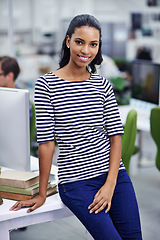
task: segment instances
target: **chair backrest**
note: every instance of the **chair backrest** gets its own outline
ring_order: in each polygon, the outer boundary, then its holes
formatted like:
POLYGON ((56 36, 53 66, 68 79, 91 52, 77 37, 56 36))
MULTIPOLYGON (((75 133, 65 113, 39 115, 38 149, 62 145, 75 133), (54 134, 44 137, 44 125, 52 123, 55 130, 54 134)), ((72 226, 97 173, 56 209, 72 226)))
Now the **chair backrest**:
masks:
POLYGON ((137 113, 134 109, 130 110, 127 116, 126 122, 124 128, 124 135, 122 137, 122 160, 125 166, 127 172, 129 175, 129 168, 131 156, 133 155, 135 147, 135 143, 137 131, 137 113))
POLYGON ((32 108, 32 115, 30 125, 30 147, 32 144, 32 142, 36 134, 36 120, 35 107, 34 103, 31 101, 30 100, 30 104, 32 108))
POLYGON ((155 142, 157 147, 156 160, 155 159, 156 163, 156 166, 160 172, 160 107, 156 107, 151 110, 150 121, 150 132, 152 137, 155 142))

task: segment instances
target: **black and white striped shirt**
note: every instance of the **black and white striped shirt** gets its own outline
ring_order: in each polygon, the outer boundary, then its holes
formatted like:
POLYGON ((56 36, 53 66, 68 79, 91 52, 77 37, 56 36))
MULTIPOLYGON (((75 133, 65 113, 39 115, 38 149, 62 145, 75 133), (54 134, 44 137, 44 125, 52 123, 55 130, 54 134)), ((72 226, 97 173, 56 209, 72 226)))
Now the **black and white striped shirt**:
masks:
MULTIPOLYGON (((64 183, 87 179, 106 173, 109 169, 109 162, 110 144, 109 137, 116 135, 123 134, 123 129, 117 104, 112 87, 108 80, 96 74, 92 74, 89 79, 82 81, 69 81, 59 78, 51 72, 39 78, 36 83, 35 88, 35 101, 36 113, 37 135, 37 142, 42 143, 50 141, 54 141, 54 136, 56 139, 59 147, 58 166, 58 171, 59 183, 64 183)), ((125 167, 121 161, 120 168, 121 169, 125 167)))

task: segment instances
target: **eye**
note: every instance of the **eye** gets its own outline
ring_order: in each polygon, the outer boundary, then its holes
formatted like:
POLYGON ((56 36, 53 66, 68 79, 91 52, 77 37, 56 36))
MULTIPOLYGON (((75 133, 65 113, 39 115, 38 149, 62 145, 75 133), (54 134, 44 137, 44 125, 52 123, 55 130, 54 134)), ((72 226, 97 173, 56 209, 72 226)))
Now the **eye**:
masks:
POLYGON ((91 43, 92 48, 93 47, 97 47, 98 43, 91 43))
POLYGON ((82 41, 78 40, 74 41, 79 45, 82 45, 83 44, 82 41))

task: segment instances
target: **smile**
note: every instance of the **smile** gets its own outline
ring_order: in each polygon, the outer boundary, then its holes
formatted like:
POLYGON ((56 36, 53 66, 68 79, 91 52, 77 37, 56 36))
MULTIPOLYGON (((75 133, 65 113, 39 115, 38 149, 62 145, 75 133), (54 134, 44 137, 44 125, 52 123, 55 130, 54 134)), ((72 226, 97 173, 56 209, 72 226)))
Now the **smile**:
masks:
POLYGON ((82 56, 78 55, 79 59, 84 62, 86 62, 91 58, 87 56, 82 56))

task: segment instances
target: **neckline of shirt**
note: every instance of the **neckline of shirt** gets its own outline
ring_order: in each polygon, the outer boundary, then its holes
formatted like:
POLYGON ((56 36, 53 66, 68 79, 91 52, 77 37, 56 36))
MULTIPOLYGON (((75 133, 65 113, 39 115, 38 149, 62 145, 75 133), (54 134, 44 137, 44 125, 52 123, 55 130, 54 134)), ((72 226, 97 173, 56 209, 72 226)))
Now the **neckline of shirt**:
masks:
POLYGON ((89 81, 92 77, 92 73, 90 73, 90 78, 89 78, 85 80, 76 80, 78 81, 74 80, 73 81, 71 80, 66 80, 61 78, 57 76, 56 76, 54 72, 50 72, 53 76, 60 80, 71 83, 76 83, 89 81))

